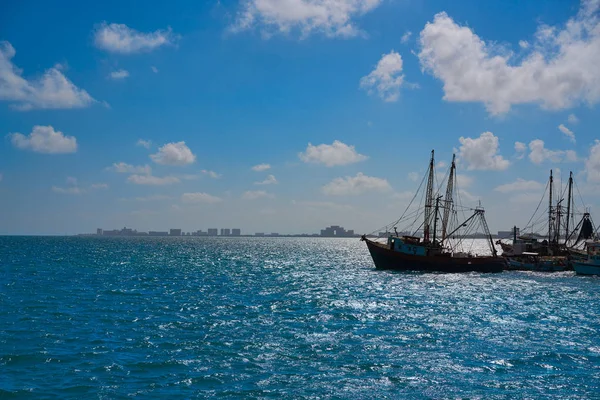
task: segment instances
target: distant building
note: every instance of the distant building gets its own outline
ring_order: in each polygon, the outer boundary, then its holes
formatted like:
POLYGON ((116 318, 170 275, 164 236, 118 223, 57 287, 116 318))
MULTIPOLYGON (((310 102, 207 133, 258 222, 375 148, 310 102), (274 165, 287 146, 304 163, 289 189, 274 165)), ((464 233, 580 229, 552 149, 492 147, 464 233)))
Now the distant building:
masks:
POLYGON ((203 230, 199 230, 197 231, 192 233, 192 236, 208 236, 208 233, 206 232, 201 231, 203 230))
POLYGON ((239 229, 232 229, 232 231, 231 235, 234 236, 241 236, 241 230, 239 229))
POLYGON ((222 228, 221 231, 221 236, 230 236, 231 234, 231 230, 227 228, 222 228))
POLYGON ((170 229, 169 234, 169 236, 181 236, 182 232, 182 230, 180 229, 170 229))
POLYGON ((169 232, 163 231, 151 231, 147 234, 150 236, 168 236, 169 234, 169 232))
POLYGON ((96 234, 100 236, 103 235, 103 230, 102 228, 98 228, 97 231, 97 233, 96 234))
POLYGON ((322 230, 320 236, 325 237, 350 237, 354 236, 354 230, 350 230, 346 231, 343 227, 334 225, 331 226, 326 228, 322 230))
MULTIPOLYGON (((513 232, 515 229, 514 227, 513 229, 512 229, 508 231, 498 231, 498 237, 501 238, 513 238, 513 232)), ((520 236, 520 229, 516 227, 516 236, 520 236)))
POLYGON ((209 228, 208 231, 208 236, 217 236, 218 234, 218 229, 216 228, 209 228))
POLYGON ((269 236, 273 237, 277 237, 281 235, 278 233, 270 233, 269 236))
POLYGON ((265 235, 265 233, 260 232, 260 233, 258 232, 254 234, 256 235, 254 236, 260 237, 264 237, 265 235))

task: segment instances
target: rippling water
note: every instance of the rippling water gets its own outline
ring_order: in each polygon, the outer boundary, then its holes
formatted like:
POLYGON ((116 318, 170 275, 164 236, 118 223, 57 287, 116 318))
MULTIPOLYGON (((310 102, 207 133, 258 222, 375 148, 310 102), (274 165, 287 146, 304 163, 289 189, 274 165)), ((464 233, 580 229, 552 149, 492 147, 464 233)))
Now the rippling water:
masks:
POLYGON ((365 245, 356 239, 258 238, 120 238, 0 237, 0 398, 100 398, 139 397, 301 398, 600 398, 600 279, 576 276, 572 273, 432 274, 398 273, 375 271, 365 245))

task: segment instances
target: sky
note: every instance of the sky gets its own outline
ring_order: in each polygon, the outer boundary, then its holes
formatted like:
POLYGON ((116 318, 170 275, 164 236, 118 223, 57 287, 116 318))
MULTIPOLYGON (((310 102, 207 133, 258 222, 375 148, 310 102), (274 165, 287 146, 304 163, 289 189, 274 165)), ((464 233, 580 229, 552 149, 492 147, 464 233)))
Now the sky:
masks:
POLYGON ((483 205, 492 232, 526 224, 539 203, 551 168, 558 184, 565 184, 569 171, 575 176, 578 210, 600 211, 600 66, 600 1, 470 0, 244 0, 157 2, 115 2, 3 1, 0 12, 0 234, 73 234, 127 226, 142 231, 178 228, 188 231, 211 228, 241 228, 243 232, 314 233, 329 225, 341 225, 358 233, 369 233, 400 217, 424 176, 433 148, 440 181, 456 153, 459 190, 464 204, 483 205))

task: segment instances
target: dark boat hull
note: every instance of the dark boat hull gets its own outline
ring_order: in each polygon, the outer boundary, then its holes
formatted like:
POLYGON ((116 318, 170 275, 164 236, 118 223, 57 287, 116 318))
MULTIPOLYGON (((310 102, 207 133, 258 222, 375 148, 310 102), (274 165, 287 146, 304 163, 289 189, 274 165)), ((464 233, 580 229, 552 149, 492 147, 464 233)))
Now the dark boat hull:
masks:
POLYGON ((473 272, 478 272, 491 273, 502 272, 506 267, 506 261, 501 257, 473 257, 469 258, 442 256, 418 256, 397 252, 375 242, 365 239, 374 263, 377 269, 409 271, 421 271, 450 273, 473 272))

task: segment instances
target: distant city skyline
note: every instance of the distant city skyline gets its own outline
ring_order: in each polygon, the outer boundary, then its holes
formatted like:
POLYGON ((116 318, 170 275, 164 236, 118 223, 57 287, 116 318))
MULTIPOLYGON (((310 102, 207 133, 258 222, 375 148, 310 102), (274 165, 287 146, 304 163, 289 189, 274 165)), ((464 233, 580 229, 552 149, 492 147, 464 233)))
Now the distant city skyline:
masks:
POLYGON ((585 208, 600 215, 600 67, 600 2, 593 0, 538 1, 468 0, 459 1, 309 0, 280 1, 246 0, 161 2, 148 0, 140 10, 109 0, 91 6, 86 2, 71 2, 65 8, 44 0, 5 1, 0 16, 0 179, 0 234, 74 234, 93 231, 99 226, 134 226, 142 232, 172 225, 190 233, 201 226, 240 228, 243 232, 319 232, 322 227, 341 224, 361 233, 371 233, 397 219, 413 198, 425 174, 431 150, 436 149, 436 189, 445 194, 443 182, 454 153, 457 161, 457 192, 465 209, 482 203, 490 229, 497 231, 516 225, 524 228, 539 204, 552 168, 559 197, 570 170, 575 174, 578 213, 585 208))

